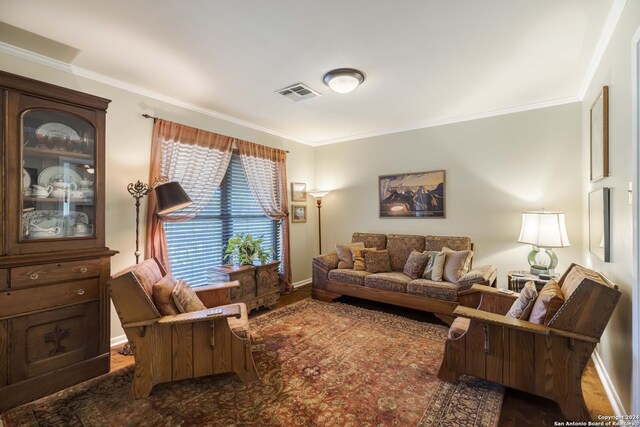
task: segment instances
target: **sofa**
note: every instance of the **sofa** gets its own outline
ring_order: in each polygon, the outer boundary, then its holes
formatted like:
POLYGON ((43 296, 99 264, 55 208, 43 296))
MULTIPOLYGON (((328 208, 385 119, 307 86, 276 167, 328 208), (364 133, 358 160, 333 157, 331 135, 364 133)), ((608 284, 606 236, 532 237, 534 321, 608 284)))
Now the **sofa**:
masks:
MULTIPOLYGON (((469 237, 367 233, 357 232, 352 235, 351 244, 376 249, 367 252, 367 256, 373 252, 381 253, 385 250, 388 255, 390 271, 376 272, 350 268, 339 268, 341 259, 336 251, 316 256, 312 262, 313 277, 312 298, 329 302, 344 295, 391 304, 433 313, 448 324, 454 319, 450 316, 458 305, 477 307, 477 293, 470 292, 471 286, 475 284, 496 287, 497 270, 495 266, 489 265, 472 268, 473 245, 469 237), (452 278, 450 282, 443 279, 437 280, 421 277, 411 277, 405 274, 408 259, 417 256, 412 252, 436 254, 448 251, 470 251, 467 262, 460 277, 452 278)), ((352 249, 354 252, 362 249, 352 249)))

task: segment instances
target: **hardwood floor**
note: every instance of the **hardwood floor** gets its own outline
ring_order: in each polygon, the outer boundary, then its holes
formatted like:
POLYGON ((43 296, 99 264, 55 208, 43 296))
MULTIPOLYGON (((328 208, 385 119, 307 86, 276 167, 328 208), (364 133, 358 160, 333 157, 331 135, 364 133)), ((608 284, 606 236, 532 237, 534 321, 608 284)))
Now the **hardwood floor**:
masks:
MULTIPOLYGON (((558 406, 555 402, 526 393, 511 389, 507 389, 505 395, 498 427, 553 426, 555 421, 561 421, 565 420, 558 406)), ((586 404, 595 422, 598 415, 610 415, 614 414, 592 361, 589 361, 582 381, 586 404)), ((389 305, 347 297, 342 297, 338 301, 355 305, 365 308, 378 310, 400 315, 416 320, 442 324, 440 320, 431 314, 389 305)), ((311 286, 307 285, 288 295, 282 295, 275 308, 283 307, 311 296, 311 286)), ((119 355, 117 346, 111 350, 111 372, 120 369, 133 363, 133 357, 119 355)), ((260 316, 270 310, 263 308, 251 313, 250 317, 260 316)))

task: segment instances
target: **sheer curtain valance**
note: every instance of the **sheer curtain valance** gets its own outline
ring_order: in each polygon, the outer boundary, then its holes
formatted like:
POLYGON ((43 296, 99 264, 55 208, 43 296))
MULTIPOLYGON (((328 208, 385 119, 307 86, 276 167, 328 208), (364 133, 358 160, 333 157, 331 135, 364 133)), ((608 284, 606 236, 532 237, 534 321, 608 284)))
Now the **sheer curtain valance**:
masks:
MULTIPOLYGON (((167 176, 170 181, 178 181, 193 201, 191 206, 163 217, 163 221, 184 221, 192 218, 208 204, 225 175, 232 155, 234 138, 163 120, 157 118, 154 123, 151 151, 150 183, 160 176, 167 176)), ((148 199, 147 218, 147 233, 145 258, 158 257, 169 271, 170 266, 165 234, 162 222, 155 213, 157 206, 155 192, 151 192, 148 199)))
POLYGON ((289 213, 286 168, 286 151, 252 143, 247 141, 237 140, 236 144, 249 186, 252 192, 256 197, 265 215, 274 220, 280 220, 282 225, 282 253, 281 292, 290 292, 293 288, 291 282, 292 281, 290 259, 289 228, 289 213))

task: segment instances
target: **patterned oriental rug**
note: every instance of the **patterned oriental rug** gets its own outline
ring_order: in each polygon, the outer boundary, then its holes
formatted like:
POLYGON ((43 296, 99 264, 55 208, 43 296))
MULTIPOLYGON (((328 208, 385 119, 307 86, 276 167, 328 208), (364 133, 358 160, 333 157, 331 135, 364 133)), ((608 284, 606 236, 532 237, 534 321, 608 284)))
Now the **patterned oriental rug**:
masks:
POLYGON ((254 341, 254 358, 262 381, 244 385, 233 373, 157 385, 149 398, 132 401, 127 398, 133 371, 130 367, 97 378, 1 414, 5 427, 23 426, 336 426, 495 426, 498 422, 504 391, 501 386, 465 376, 456 384, 443 383, 436 377, 443 354, 447 328, 342 304, 328 304, 312 300, 305 300, 251 319, 254 341))

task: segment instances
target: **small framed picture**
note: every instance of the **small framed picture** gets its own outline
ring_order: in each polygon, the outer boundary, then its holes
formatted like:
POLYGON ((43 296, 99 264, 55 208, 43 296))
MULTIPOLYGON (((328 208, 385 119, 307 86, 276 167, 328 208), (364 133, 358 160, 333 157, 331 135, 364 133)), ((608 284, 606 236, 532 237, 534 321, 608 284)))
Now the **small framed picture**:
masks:
POLYGON ((307 202, 307 196, 306 183, 302 183, 292 182, 291 185, 291 200, 294 202, 307 202))
POLYGON ((292 205, 292 223, 303 223, 307 222, 307 206, 303 205, 292 205))

